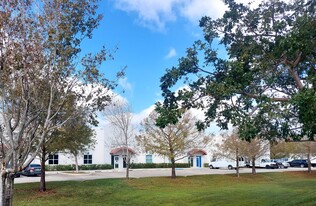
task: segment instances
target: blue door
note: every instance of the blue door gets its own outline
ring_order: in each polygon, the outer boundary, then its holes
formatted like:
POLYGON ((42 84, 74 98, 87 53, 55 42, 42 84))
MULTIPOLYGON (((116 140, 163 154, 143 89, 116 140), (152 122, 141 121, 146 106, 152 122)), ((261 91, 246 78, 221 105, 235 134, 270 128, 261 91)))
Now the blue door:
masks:
POLYGON ((201 167, 202 166, 201 161, 201 156, 196 156, 196 167, 201 167))

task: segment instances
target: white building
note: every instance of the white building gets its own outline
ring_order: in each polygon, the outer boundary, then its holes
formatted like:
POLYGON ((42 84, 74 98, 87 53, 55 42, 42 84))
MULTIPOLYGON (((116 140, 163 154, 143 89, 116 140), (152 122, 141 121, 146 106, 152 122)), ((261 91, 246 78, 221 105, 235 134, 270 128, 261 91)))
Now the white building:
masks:
MULTIPOLYGON (((110 146, 109 139, 109 130, 104 128, 95 128, 96 136, 96 144, 94 148, 90 150, 78 157, 78 161, 79 165, 100 164, 111 164, 113 169, 118 169, 118 170, 126 168, 126 148, 110 146)), ((214 158, 214 146, 211 145, 207 148, 193 148, 189 151, 175 163, 189 163, 191 168, 200 168, 204 167, 204 164, 209 164, 214 158)), ((136 148, 131 146, 129 149, 129 154, 132 154, 131 163, 170 163, 170 161, 167 157, 163 157, 156 154, 142 152, 136 148)), ((49 165, 72 165, 76 163, 73 156, 69 154, 63 153, 59 153, 51 155, 47 163, 49 165)), ((221 142, 222 138, 219 136, 214 141, 218 143, 221 142)), ((266 154, 266 158, 270 158, 270 150, 268 149, 266 154)))
MULTIPOLYGON (((90 150, 78 157, 78 161, 79 165, 92 164, 111 164, 114 169, 122 169, 126 167, 126 161, 125 163, 126 153, 126 149, 119 147, 110 147, 108 141, 106 132, 108 131, 103 128, 95 128, 96 136, 96 144, 94 148, 90 150)), ((208 154, 206 150, 196 148, 192 148, 192 150, 187 152, 187 154, 180 160, 176 161, 176 163, 190 163, 191 167, 198 168, 203 167, 204 163, 209 163, 210 159, 208 154)), ((132 154, 131 163, 170 163, 170 160, 166 157, 162 157, 156 154, 139 152, 136 148, 129 148, 129 153, 132 154)), ((50 156, 47 162, 48 165, 68 165, 75 164, 74 158, 71 154, 63 153, 58 153, 50 156)))

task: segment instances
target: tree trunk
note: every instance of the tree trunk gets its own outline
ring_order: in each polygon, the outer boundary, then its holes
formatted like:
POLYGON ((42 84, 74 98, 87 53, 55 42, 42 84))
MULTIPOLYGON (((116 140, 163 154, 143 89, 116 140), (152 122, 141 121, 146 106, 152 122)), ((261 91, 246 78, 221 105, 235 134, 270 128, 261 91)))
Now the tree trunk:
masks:
POLYGON ((251 162, 252 160, 252 174, 255 175, 256 175, 255 161, 255 157, 252 157, 251 162))
POLYGON ((307 155, 307 157, 308 169, 308 173, 312 173, 311 165, 310 156, 310 148, 307 155))
POLYGON ((76 173, 79 173, 78 158, 78 155, 74 155, 75 159, 75 165, 76 173))
POLYGON ((46 180, 45 167, 46 157, 45 159, 46 155, 46 149, 44 144, 42 147, 41 165, 41 171, 40 186, 40 192, 45 192, 46 190, 46 180))
POLYGON ((175 164, 175 159, 173 158, 171 158, 172 169, 172 173, 171 178, 176 178, 175 164))
POLYGON ((240 176, 239 171, 239 156, 238 147, 236 150, 236 174, 238 178, 240 176))
POLYGON ((14 178, 14 174, 12 173, 8 173, 5 171, 1 171, 1 178, 2 180, 0 188, 0 192, 1 196, 0 201, 0 206, 12 206, 13 194, 14 178))
POLYGON ((126 179, 129 179, 129 172, 130 162, 130 158, 127 154, 126 161, 126 179))

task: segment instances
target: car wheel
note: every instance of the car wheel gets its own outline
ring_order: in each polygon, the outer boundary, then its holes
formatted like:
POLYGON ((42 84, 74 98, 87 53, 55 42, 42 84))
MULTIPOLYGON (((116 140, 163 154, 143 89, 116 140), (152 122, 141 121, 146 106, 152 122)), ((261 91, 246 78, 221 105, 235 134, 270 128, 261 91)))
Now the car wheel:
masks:
POLYGON ((212 166, 214 165, 209 165, 210 170, 211 169, 216 169, 212 166))
POLYGON ((228 165, 228 169, 231 170, 233 169, 233 166, 232 165, 228 165))
POLYGON ((306 166, 303 164, 301 164, 300 167, 303 168, 306 166))
POLYGON ((267 169, 270 169, 270 166, 268 165, 267 164, 265 168, 267 169))

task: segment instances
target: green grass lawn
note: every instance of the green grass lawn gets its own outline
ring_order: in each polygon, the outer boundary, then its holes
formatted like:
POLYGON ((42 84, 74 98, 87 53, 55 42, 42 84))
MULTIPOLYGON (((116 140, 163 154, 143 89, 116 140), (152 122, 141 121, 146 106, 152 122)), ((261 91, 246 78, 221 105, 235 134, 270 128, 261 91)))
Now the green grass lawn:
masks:
POLYGON ((110 179, 87 181, 47 182, 48 191, 44 193, 38 192, 39 183, 23 184, 19 184, 15 185, 13 206, 33 206, 37 205, 44 206, 72 206, 127 205, 144 206, 157 205, 211 205, 222 206, 226 205, 235 206, 254 206, 261 205, 272 206, 274 205, 301 206, 305 205, 312 206, 316 205, 316 173, 308 174, 305 172, 288 172, 284 173, 268 173, 258 174, 254 176, 250 174, 243 174, 238 178, 233 175, 215 175, 184 177, 179 177, 176 179, 171 179, 167 177, 132 179, 128 180, 122 179, 110 179))

